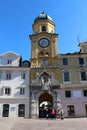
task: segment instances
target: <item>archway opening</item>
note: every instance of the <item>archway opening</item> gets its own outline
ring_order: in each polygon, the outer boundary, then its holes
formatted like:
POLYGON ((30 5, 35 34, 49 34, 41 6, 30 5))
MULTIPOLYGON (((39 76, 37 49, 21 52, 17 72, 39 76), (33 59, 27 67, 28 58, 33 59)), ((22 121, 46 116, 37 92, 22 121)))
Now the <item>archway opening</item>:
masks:
POLYGON ((49 119, 51 116, 51 110, 53 106, 53 97, 48 93, 46 92, 42 94, 39 98, 39 118, 46 118, 48 116, 49 119))

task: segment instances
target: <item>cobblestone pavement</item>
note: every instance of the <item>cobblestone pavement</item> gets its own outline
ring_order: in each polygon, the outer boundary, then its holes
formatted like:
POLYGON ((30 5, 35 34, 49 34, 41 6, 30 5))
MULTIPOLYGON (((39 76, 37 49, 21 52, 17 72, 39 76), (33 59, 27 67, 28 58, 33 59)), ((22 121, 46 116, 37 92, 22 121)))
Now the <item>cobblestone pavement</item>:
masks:
POLYGON ((10 118, 12 119, 6 118, 1 118, 0 121, 0 130, 87 130, 87 118, 73 118, 61 120, 59 119, 47 119, 49 120, 45 119, 26 119, 18 118, 14 119, 10 118))

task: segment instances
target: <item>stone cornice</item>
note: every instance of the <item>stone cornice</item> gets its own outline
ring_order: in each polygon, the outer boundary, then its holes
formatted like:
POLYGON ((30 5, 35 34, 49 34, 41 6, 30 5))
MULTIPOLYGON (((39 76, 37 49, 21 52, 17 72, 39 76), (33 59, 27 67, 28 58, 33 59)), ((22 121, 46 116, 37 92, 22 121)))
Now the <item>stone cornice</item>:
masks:
POLYGON ((64 89, 72 89, 75 88, 73 89, 80 88, 87 88, 87 84, 68 84, 66 85, 62 84, 61 88, 64 89))
POLYGON ((16 67, 8 66, 10 67, 6 66, 0 66, 0 70, 30 70, 30 67, 16 67))

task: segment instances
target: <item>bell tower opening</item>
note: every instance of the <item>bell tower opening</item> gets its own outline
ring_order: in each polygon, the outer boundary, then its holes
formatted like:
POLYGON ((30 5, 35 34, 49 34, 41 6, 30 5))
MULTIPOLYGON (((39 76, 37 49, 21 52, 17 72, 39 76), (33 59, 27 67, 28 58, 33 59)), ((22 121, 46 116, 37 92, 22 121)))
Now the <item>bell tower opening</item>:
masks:
POLYGON ((53 98, 49 93, 45 92, 41 95, 40 94, 39 101, 39 118, 46 118, 48 114, 48 118, 52 117, 51 116, 51 110, 53 106, 53 98))

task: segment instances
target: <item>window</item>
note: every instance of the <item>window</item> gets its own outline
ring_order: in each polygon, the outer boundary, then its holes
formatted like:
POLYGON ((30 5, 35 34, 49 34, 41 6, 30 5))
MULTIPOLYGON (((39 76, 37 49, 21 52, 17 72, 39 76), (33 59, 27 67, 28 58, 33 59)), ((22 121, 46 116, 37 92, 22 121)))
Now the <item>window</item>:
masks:
POLYGON ((87 72, 85 71, 81 71, 81 80, 83 81, 87 81, 87 72))
POLYGON ((44 26, 42 26, 42 31, 46 31, 46 27, 44 26))
POLYGON ((63 74, 64 78, 64 82, 70 82, 70 75, 68 71, 64 71, 63 74))
POLYGON ((68 59, 67 58, 63 58, 62 61, 63 65, 68 65, 68 59))
POLYGON ((1 82, 2 75, 2 71, 0 71, 0 80, 1 82))
POLYGON ((9 88, 5 88, 5 95, 10 95, 11 93, 11 89, 9 88))
POLYGON ((44 59, 41 61, 42 66, 43 65, 47 65, 48 64, 48 60, 44 59))
POLYGON ((1 57, 0 59, 0 65, 1 63, 1 57))
POLYGON ((2 116, 4 117, 8 117, 9 115, 9 104, 4 104, 3 107, 3 112, 2 116))
POLYGON ((65 92, 65 97, 67 98, 71 97, 71 92, 72 91, 68 90, 66 91, 65 92))
POLYGON ((11 73, 9 72, 7 73, 6 74, 6 80, 11 80, 11 73))
POLYGON ((25 79, 26 77, 26 75, 24 71, 22 74, 21 72, 21 79, 25 79))
POLYGON ((87 90, 83 90, 83 93, 86 98, 87 96, 87 90))
POLYGON ((84 63, 84 59, 83 58, 79 58, 79 65, 83 65, 84 63))
POLYGON ((20 95, 24 95, 25 93, 25 88, 20 88, 20 95))
POLYGON ((12 60, 8 60, 7 63, 8 64, 12 64, 12 60))
POLYGON ((25 115, 25 104, 20 104, 18 107, 18 117, 24 117, 25 115))

